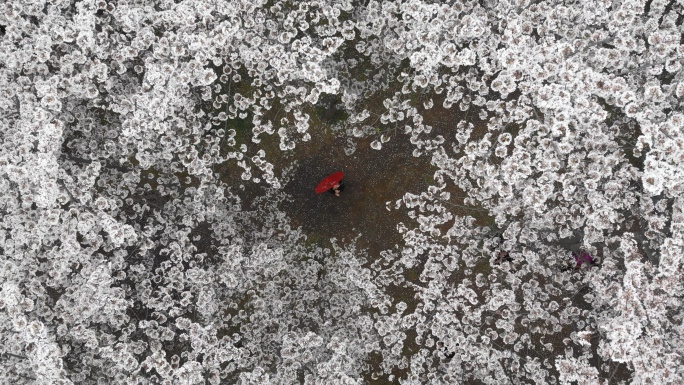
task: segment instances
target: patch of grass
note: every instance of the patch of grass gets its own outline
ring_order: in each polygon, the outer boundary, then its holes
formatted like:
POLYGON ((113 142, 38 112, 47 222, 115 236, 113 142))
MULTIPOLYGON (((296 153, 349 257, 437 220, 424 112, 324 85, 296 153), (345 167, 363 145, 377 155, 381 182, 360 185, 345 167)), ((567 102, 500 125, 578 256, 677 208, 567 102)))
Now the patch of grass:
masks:
POLYGON ((490 274, 493 271, 489 262, 489 258, 484 258, 487 257, 483 255, 483 258, 477 262, 477 263, 472 269, 472 274, 473 276, 479 273, 486 275, 490 274))
POLYGON ((349 118, 349 114, 345 110, 337 107, 341 104, 341 97, 338 95, 332 95, 324 94, 319 101, 315 108, 315 111, 319 121, 332 125, 334 125, 345 121, 349 118))

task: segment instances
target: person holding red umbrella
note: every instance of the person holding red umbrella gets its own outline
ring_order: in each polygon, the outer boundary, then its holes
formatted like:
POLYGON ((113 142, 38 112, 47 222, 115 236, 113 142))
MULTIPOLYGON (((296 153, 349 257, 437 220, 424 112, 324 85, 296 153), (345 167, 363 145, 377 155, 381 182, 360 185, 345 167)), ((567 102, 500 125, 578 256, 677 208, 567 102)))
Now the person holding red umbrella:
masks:
POLYGON ((329 175, 325 178, 316 186, 315 191, 318 194, 328 191, 336 196, 340 196, 340 192, 344 190, 344 183, 342 179, 344 175, 343 171, 339 171, 329 175))
POLYGON ((336 195, 334 196, 339 196, 341 191, 343 191, 345 187, 344 182, 342 181, 337 182, 332 188, 327 191, 336 195))

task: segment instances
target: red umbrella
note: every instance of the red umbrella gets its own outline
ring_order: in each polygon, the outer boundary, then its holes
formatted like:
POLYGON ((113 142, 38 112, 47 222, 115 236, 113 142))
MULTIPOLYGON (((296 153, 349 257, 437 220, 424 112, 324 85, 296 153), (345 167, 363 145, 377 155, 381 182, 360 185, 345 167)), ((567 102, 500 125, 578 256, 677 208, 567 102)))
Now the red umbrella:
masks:
POLYGON ((316 187, 314 191, 318 194, 325 192, 331 188, 340 181, 341 181, 344 175, 343 171, 339 171, 325 177, 316 187))

